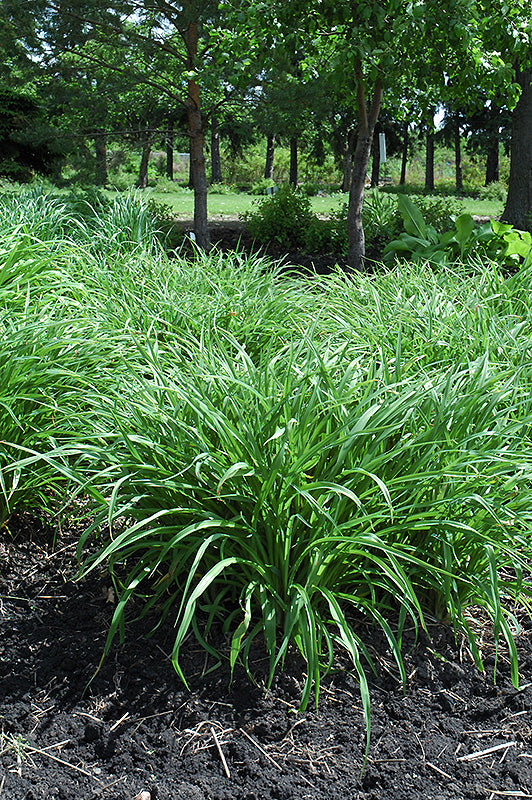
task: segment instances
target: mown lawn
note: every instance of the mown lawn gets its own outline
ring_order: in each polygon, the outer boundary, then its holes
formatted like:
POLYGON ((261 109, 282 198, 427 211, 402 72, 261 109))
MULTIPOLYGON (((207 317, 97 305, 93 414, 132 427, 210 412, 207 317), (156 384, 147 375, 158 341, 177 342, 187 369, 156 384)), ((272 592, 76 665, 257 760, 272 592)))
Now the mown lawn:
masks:
MULTIPOLYGON (((254 196, 246 194, 208 194, 208 212, 210 216, 218 218, 236 218, 251 208, 253 203, 261 200, 264 196, 254 196)), ((149 188, 145 193, 156 200, 170 205, 178 219, 193 219, 194 200, 192 192, 182 193, 158 192, 149 188)), ((501 215, 503 208, 503 203, 499 201, 477 200, 467 198, 459 201, 464 211, 475 215, 488 217, 501 215)), ((319 196, 311 198, 312 210, 321 216, 328 216, 348 201, 348 194, 337 193, 329 196, 319 196)), ((115 193, 109 192, 109 196, 115 196, 115 193)), ((456 203, 456 198, 452 198, 452 202, 456 203)))

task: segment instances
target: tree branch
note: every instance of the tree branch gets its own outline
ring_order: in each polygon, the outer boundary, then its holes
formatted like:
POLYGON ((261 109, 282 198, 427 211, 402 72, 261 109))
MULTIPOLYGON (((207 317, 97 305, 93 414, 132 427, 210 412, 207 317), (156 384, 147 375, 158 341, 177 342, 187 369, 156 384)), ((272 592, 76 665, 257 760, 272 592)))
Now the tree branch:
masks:
MULTIPOLYGON (((107 30, 116 35, 134 40, 139 40, 155 46, 159 49, 170 54, 184 64, 186 63, 186 58, 177 50, 166 42, 159 39, 142 34, 136 30, 125 30, 123 24, 114 24, 109 20, 100 20, 77 14, 75 12, 61 8, 56 4, 51 4, 56 13, 69 17, 83 23, 89 24, 94 28, 103 31, 107 30)), ((176 26, 179 33, 182 31, 176 26)))
MULTIPOLYGON (((156 89, 172 99, 177 101, 183 105, 187 105, 185 99, 179 92, 175 92, 158 82, 152 80, 148 78, 142 73, 133 72, 132 75, 141 84, 150 86, 156 89)), ((123 74, 126 69, 123 67, 119 67, 108 62, 103 59, 84 53, 80 54, 79 52, 68 48, 65 52, 70 52, 82 59, 98 65, 103 68, 123 74)))
POLYGON ((369 113, 369 126, 372 131, 376 124, 379 114, 382 101, 383 92, 382 79, 381 75, 379 74, 376 81, 372 100, 369 113))

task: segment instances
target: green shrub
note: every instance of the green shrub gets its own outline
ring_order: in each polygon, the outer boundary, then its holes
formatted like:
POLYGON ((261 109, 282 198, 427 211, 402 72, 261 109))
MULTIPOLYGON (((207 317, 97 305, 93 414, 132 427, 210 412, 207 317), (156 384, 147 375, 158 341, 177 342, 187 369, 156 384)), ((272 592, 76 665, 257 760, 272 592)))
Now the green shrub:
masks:
POLYGON ((175 222, 175 215, 171 205, 155 199, 152 197, 148 197, 147 201, 145 201, 145 206, 147 210, 158 224, 165 227, 171 227, 175 222))
POLYGON ((479 187, 477 191, 477 195, 479 199, 485 200, 500 201, 505 202, 507 195, 507 186, 501 182, 493 182, 485 186, 479 187))
POLYGON ((269 178, 262 178, 251 186, 249 193, 252 195, 262 195, 271 194, 267 191, 270 189, 276 188, 276 184, 274 180, 269 178))
MULTIPOLYGON (((419 209, 426 223, 442 233, 452 229, 454 222, 454 217, 460 214, 462 210, 462 206, 459 200, 455 197, 435 195, 410 195, 410 199, 414 202, 419 209)), ((398 212, 398 221, 401 221, 401 216, 398 212)))
MULTIPOLYGON (((348 247, 347 203, 342 203, 337 209, 331 213, 329 219, 323 220, 316 217, 311 221, 306 230, 304 240, 304 246, 307 251, 314 254, 325 253, 332 254, 342 257, 347 257, 348 247)), ((393 196, 381 193, 377 189, 366 192, 363 208, 363 221, 367 248, 381 247, 398 233, 396 208, 397 204, 393 196)))
POLYGON ((248 232, 261 243, 274 242, 286 247, 299 247, 304 245, 306 233, 309 226, 313 224, 315 217, 311 209, 311 203, 309 198, 302 195, 289 185, 282 185, 276 193, 261 200, 253 201, 253 207, 241 217, 244 221, 248 232))
MULTIPOLYGON (((275 241, 288 247, 297 246, 312 254, 333 254, 339 257, 346 257, 348 249, 347 203, 343 203, 324 221, 311 212, 311 206, 306 197, 293 189, 283 187, 276 195, 258 204, 260 225, 257 220, 255 211, 248 212, 244 217, 249 231, 255 234, 260 242, 275 241), (276 235, 271 236, 266 235, 272 228, 276 228, 276 235), (279 218, 283 226, 281 232, 277 231, 279 218)), ((367 246, 378 241, 380 247, 398 233, 396 208, 397 204, 393 196, 374 190, 367 192, 364 202, 363 217, 367 246)))
POLYGON ((223 183, 214 183, 209 185, 208 190, 208 194, 219 195, 226 195, 233 194, 237 192, 237 188, 234 184, 230 185, 223 183))
POLYGON ((315 217, 305 230, 303 247, 305 251, 311 254, 328 254, 343 255, 346 251, 344 246, 343 237, 337 235, 340 230, 344 230, 347 237, 347 228, 342 220, 339 226, 335 219, 322 220, 315 217))
POLYGON ((306 195, 312 197, 317 196, 322 186, 318 183, 313 181, 308 181, 300 185, 300 190, 306 195))
POLYGON ((133 174, 120 169, 120 170, 109 176, 109 186, 119 192, 125 192, 133 189, 137 183, 137 177, 133 174))
POLYGON ((171 191, 173 194, 184 195, 190 195, 194 193, 194 190, 189 188, 188 183, 181 183, 173 182, 172 185, 171 191))
POLYGON ((173 194, 178 193, 181 187, 174 181, 170 179, 165 175, 160 175, 157 179, 155 187, 156 192, 173 194))
POLYGON ((161 239, 166 247, 175 248, 181 244, 184 238, 184 233, 177 223, 173 208, 168 204, 148 196, 145 206, 147 212, 151 217, 159 233, 161 234, 161 239))

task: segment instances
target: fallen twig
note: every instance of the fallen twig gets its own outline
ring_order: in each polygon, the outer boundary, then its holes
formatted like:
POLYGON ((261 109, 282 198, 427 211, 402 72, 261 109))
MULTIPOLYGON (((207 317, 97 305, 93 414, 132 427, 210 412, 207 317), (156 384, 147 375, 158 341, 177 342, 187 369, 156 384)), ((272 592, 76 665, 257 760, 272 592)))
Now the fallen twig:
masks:
POLYGON ((87 776, 99 783, 103 782, 91 773, 81 768, 55 756, 45 750, 37 748, 30 747, 26 747, 25 751, 36 754, 44 755, 53 760, 87 776))
POLYGON ((129 717, 129 712, 126 712, 123 716, 112 725, 109 729, 110 732, 117 728, 117 727, 129 717))
POLYGON ((473 752, 473 753, 458 757, 456 761, 469 761, 484 757, 498 751, 517 745, 517 741, 512 741, 502 744, 493 746, 484 750, 478 751, 473 752))
POLYGON ((227 778, 230 778, 230 772, 225 757, 221 748, 220 743, 217 736, 213 726, 210 726, 210 730, 215 743, 226 774, 227 778))
POLYGON ((67 739, 44 747, 39 750, 39 752, 47 751, 52 749, 59 748, 65 745, 71 741, 70 739, 67 739))
POLYGON ((243 729, 241 728, 240 730, 253 745, 272 763, 276 766, 276 768, 282 771, 282 767, 264 750, 258 742, 243 729))
POLYGON ((428 761, 425 761, 425 764, 434 770, 438 773, 447 778, 450 780, 453 780, 452 776, 447 773, 432 763, 428 761))

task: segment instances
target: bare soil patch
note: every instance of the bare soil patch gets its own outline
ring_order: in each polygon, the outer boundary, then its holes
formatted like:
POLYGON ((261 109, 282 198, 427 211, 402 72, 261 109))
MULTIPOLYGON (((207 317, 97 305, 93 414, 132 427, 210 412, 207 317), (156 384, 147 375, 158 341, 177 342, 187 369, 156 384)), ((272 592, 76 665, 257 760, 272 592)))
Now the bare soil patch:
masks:
MULTIPOLYGON (((330 253, 320 254, 305 253, 299 250, 289 250, 273 241, 266 244, 258 244, 247 231, 243 222, 237 219, 225 217, 221 219, 211 218, 209 222, 209 228, 212 245, 225 253, 229 252, 238 251, 247 255, 255 255, 266 257, 275 263, 298 268, 302 273, 327 275, 338 266, 345 268, 345 259, 335 254, 330 253)), ((187 234, 193 230, 193 220, 180 220, 178 224, 187 234)))

